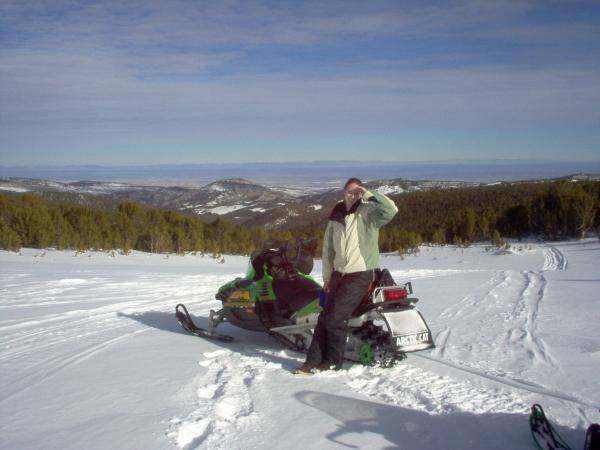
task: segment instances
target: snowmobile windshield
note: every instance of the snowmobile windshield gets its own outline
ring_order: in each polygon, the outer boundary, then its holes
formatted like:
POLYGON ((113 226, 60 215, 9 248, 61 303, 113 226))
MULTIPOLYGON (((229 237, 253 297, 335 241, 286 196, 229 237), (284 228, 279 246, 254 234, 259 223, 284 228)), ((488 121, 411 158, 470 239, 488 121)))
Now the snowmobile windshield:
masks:
POLYGON ((255 275, 255 271, 253 266, 252 263, 252 257, 251 257, 248 262, 248 265, 246 271, 246 278, 251 280, 254 279, 255 275))

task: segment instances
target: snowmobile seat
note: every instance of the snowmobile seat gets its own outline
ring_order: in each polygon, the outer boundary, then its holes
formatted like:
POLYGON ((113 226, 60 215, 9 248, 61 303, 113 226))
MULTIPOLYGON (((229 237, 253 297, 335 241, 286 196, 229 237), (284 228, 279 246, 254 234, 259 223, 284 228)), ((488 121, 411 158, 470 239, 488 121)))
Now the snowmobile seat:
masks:
POLYGON ((382 269, 376 268, 374 271, 374 278, 361 302, 353 312, 351 317, 356 317, 361 315, 371 309, 373 302, 372 298, 374 290, 378 287, 391 286, 395 286, 396 284, 388 269, 382 269))
POLYGON ((319 298, 319 294, 322 288, 311 281, 301 277, 293 277, 285 279, 274 279, 272 285, 274 293, 281 304, 287 311, 288 318, 294 313, 314 300, 319 298))
POLYGON ((234 281, 236 287, 239 288, 246 288, 252 284, 252 280, 245 278, 237 277, 234 281))

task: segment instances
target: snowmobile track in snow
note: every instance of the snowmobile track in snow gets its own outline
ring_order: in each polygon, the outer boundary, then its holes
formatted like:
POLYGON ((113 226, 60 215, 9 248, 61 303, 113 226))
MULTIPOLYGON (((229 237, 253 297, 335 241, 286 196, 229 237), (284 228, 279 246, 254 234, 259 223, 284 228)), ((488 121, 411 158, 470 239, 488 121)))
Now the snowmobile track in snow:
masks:
POLYGON ((92 345, 84 350, 71 355, 54 357, 48 360, 43 361, 42 368, 29 373, 19 379, 18 386, 0 400, 1 404, 12 397, 33 387, 39 383, 47 380, 52 376, 61 371, 69 367, 79 363, 112 345, 124 339, 140 333, 148 331, 148 329, 142 329, 118 336, 101 343, 92 345))
POLYGON ((575 404, 584 407, 592 408, 597 410, 600 409, 600 404, 593 404, 564 393, 555 390, 547 389, 540 385, 527 381, 496 376, 480 370, 454 363, 450 361, 423 354, 413 354, 414 357, 442 364, 451 368, 477 376, 503 385, 534 393, 539 394, 575 404))
POLYGON ((547 281, 543 274, 531 271, 527 271, 522 274, 526 277, 526 285, 521 297, 523 301, 515 303, 515 313, 526 316, 525 321, 522 326, 524 333, 523 337, 526 346, 533 354, 534 359, 547 364, 555 368, 559 367, 556 361, 551 355, 545 342, 540 336, 537 323, 540 304, 544 297, 547 281), (521 305, 525 305, 525 310, 520 309, 521 305))
POLYGON ((436 323, 444 324, 435 337, 436 347, 432 354, 435 358, 463 361, 474 361, 466 364, 478 364, 473 368, 505 376, 504 370, 496 363, 504 361, 507 365, 516 359, 526 362, 525 368, 535 364, 545 364, 555 369, 559 366, 540 334, 538 327, 538 318, 540 305, 543 300, 547 282, 543 274, 536 271, 494 271, 484 283, 457 302, 440 312, 436 323), (492 332, 493 341, 481 341, 478 337, 492 332), (492 354, 503 355, 500 359, 492 358, 492 354), (453 329, 463 329, 462 334, 453 332, 453 329), (494 366, 486 364, 488 360, 495 361, 494 366), (464 323, 469 323, 470 327, 465 330, 464 323), (466 358, 466 354, 471 354, 472 358, 466 358))
MULTIPOLYGON (((63 290, 61 304, 73 304, 79 307, 62 313, 52 313, 39 316, 33 320, 10 321, 0 328, 1 363, 14 362, 3 369, 7 373, 15 374, 16 381, 0 400, 0 404, 18 394, 26 391, 56 374, 125 339, 153 328, 136 329, 136 323, 125 312, 134 311, 136 315, 150 312, 171 311, 174 295, 169 277, 152 277, 138 285, 134 296, 129 288, 116 292, 114 288, 129 285, 112 281, 108 278, 75 281, 71 278, 27 283, 26 288, 16 292, 14 297, 31 299, 33 293, 42 292, 46 293, 58 286, 67 287, 75 285, 84 291, 63 290), (80 309, 90 297, 100 306, 88 309, 80 309), (97 285, 97 280, 101 280, 105 284, 97 285)), ((198 276, 188 276, 181 279, 178 288, 189 297, 186 283, 193 287, 198 297, 189 303, 203 302, 201 312, 208 309, 205 298, 213 295, 212 286, 197 288, 198 276)), ((45 303, 37 301, 23 306, 45 303)))
POLYGON ((553 245, 547 244, 544 254, 545 261, 541 271, 556 270, 566 270, 568 266, 568 260, 566 256, 563 252, 553 245))

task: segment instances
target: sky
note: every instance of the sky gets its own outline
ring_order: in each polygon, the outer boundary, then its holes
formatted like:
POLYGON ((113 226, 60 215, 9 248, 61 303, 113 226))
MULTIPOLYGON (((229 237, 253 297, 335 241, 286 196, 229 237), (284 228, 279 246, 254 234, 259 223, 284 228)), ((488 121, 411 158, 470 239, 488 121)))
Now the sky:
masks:
POLYGON ((433 1, 252 1, 116 0, 104 1, 54 0, 0 0, 0 165, 94 164, 115 165, 345 160, 356 161, 440 161, 506 159, 600 161, 600 1, 433 1))

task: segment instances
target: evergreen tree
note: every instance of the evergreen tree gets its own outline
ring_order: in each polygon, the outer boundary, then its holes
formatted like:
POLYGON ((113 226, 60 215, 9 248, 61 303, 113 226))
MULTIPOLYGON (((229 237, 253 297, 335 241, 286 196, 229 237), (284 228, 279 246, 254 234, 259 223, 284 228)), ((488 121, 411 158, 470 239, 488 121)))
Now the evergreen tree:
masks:
POLYGON ((431 240, 432 243, 436 245, 445 245, 446 243, 446 235, 445 231, 441 228, 436 228, 436 229, 433 234, 431 240))
POLYGON ((397 238, 397 249, 400 254, 411 254, 419 252, 419 247, 422 243, 422 238, 419 234, 412 231, 399 231, 397 238))
POLYGON ((514 237, 520 237, 527 233, 531 230, 531 221, 529 209, 523 205, 516 205, 507 209, 504 215, 506 224, 504 228, 507 234, 514 237))
POLYGON ((18 233, 14 230, 0 217, 0 249, 8 250, 13 251, 20 251, 22 244, 21 239, 18 233))
POLYGON ((593 227, 598 207, 598 203, 594 197, 586 192, 578 185, 570 194, 570 209, 569 213, 573 220, 575 231, 579 238, 584 238, 587 232, 593 227))

